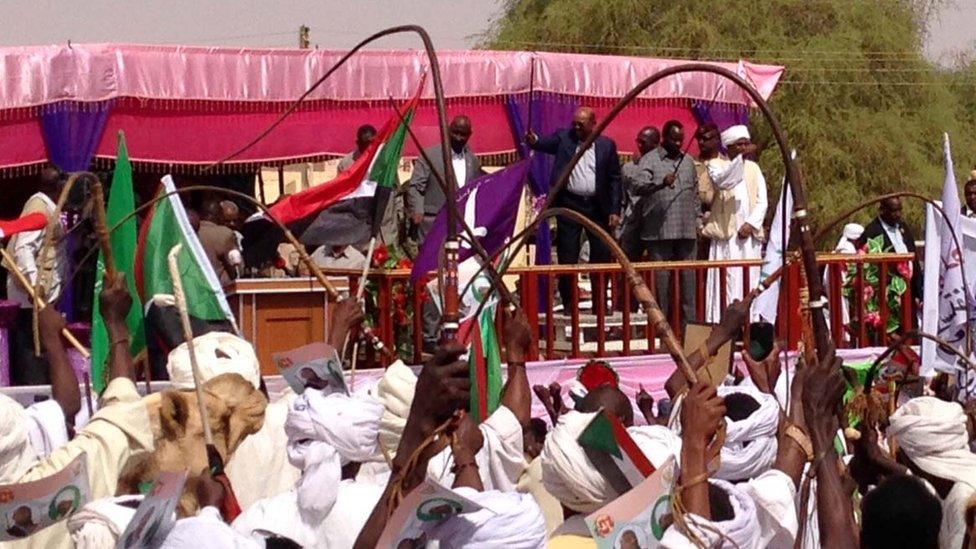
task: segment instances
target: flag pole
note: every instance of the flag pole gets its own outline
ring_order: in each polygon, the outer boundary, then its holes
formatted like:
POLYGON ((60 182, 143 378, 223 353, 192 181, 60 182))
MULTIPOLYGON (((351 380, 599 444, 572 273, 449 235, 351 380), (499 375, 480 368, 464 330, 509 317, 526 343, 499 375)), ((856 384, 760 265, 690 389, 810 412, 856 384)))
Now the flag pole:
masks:
POLYGON ((188 308, 177 261, 177 256, 182 248, 182 244, 175 244, 168 254, 168 265, 173 284, 174 296, 181 321, 185 343, 190 361, 198 407, 205 438, 209 474, 216 480, 222 484, 225 490, 225 498, 220 510, 222 515, 226 521, 230 522, 240 514, 240 509, 236 496, 224 471, 224 462, 214 443, 208 411, 205 404, 201 376, 193 343, 194 339, 189 317, 188 308))
POLYGON ((107 229, 108 225, 103 191, 103 187, 100 180, 96 179, 92 186, 92 196, 95 218, 95 228, 98 238, 103 259, 102 263, 105 270, 105 276, 108 281, 114 281, 118 273, 115 268, 114 255, 111 245, 109 233, 107 229))
POLYGON ((210 454, 209 450, 214 444, 208 413, 205 404, 200 372, 193 344, 194 337, 189 317, 188 309, 178 265, 177 256, 182 248, 182 244, 175 244, 168 254, 168 266, 172 280, 175 300, 180 317, 183 334, 189 357, 200 416, 203 427, 205 441, 208 448, 208 455, 210 454))
MULTIPOLYGON (((6 250, 6 249, 0 246, 0 254, 7 265, 9 271, 32 300, 36 303, 40 310, 48 306, 48 304, 44 298, 36 294, 34 288, 6 250)), ((61 332, 62 336, 86 359, 91 357, 90 351, 86 348, 80 342, 67 328, 63 328, 61 332)))
MULTIPOLYGON (((362 305, 368 273, 375 249, 376 239, 375 234, 370 240, 367 253, 359 283, 357 288, 356 301, 362 305)), ((350 384, 351 388, 355 388, 355 381, 359 343, 358 339, 354 343, 351 362, 350 379, 350 384)))

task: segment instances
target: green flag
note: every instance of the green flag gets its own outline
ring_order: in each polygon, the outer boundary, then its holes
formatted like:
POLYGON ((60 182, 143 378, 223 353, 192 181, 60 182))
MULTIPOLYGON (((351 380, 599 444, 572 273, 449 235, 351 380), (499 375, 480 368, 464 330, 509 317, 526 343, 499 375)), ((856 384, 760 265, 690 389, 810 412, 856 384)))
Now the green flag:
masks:
POLYGON ((140 230, 135 265, 137 287, 144 303, 148 303, 156 295, 173 295, 173 286, 168 267, 168 254, 174 245, 182 243, 182 249, 177 257, 190 316, 200 319, 212 321, 228 320, 237 329, 230 308, 218 279, 191 225, 178 195, 174 194, 175 186, 170 176, 165 176, 159 193, 170 195, 158 202, 144 221, 140 230))
POLYGON ((391 196, 397 184, 398 166, 407 134, 407 126, 411 123, 415 110, 415 102, 412 102, 404 116, 404 121, 400 123, 396 130, 387 142, 382 144, 366 179, 376 183, 373 205, 374 209, 373 215, 372 236, 378 235, 391 196))
MULTIPOLYGON (((141 303, 135 290, 134 261, 137 244, 137 230, 135 217, 130 217, 110 234, 110 244, 112 248, 117 271, 125 276, 133 302, 126 319, 130 334, 130 353, 136 356, 146 348, 141 303)), ((131 164, 129 160, 124 134, 120 130, 117 147, 117 159, 106 207, 106 219, 109 229, 118 224, 135 209, 135 204, 131 164)), ((97 262, 93 301, 91 362, 92 384, 96 392, 101 393, 106 385, 106 365, 111 345, 105 323, 100 311, 99 295, 103 286, 105 272, 103 255, 100 251, 97 262)))

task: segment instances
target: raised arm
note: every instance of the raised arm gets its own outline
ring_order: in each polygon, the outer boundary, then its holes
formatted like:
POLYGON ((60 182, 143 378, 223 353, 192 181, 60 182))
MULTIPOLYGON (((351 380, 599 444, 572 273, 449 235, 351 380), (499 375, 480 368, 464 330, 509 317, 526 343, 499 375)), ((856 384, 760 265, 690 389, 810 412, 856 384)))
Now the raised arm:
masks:
POLYGON ((548 154, 554 155, 558 152, 559 138, 559 133, 557 132, 545 137, 540 137, 531 131, 526 134, 526 142, 531 149, 548 154))
MULTIPOLYGON (((708 357, 714 356, 723 345, 734 338, 740 331, 748 318, 751 299, 737 301, 732 304, 724 311, 719 324, 713 327, 703 347, 691 352, 687 357, 690 366, 696 372, 704 366, 708 357)), ((679 368, 677 367, 666 382, 665 387, 669 397, 673 399, 687 388, 687 381, 679 368)))
POLYGON ((459 425, 454 434, 451 447, 454 460, 453 471, 456 477, 452 488, 468 487, 478 491, 484 491, 484 486, 479 473, 479 468, 475 459, 477 453, 483 445, 484 440, 480 429, 470 415, 462 411, 459 425))
POLYGON ((110 345, 109 356, 109 381, 119 378, 128 378, 134 381, 135 375, 134 366, 130 352, 130 334, 126 321, 126 317, 132 305, 132 300, 125 277, 121 274, 113 279, 105 278, 104 285, 99 297, 101 313, 105 321, 108 333, 110 345))
POLYGON ((467 350, 459 344, 453 344, 439 348, 422 370, 417 381, 416 392, 401 439, 391 466, 392 474, 385 490, 359 535, 354 547, 365 549, 375 547, 395 507, 390 507, 392 494, 398 492, 404 496, 424 481, 429 461, 440 449, 434 444, 429 445, 426 451, 421 452, 410 470, 406 470, 409 460, 426 439, 434 434, 435 430, 458 410, 467 406, 470 396, 470 380, 467 362, 457 359, 467 350))
POLYGON ((678 484, 676 488, 687 512, 697 515, 707 520, 711 520, 711 510, 709 498, 707 462, 715 435, 724 419, 726 408, 723 399, 717 395, 716 389, 703 380, 690 388, 682 406, 681 415, 682 431, 681 470, 678 484))
POLYGON ((81 399, 78 381, 70 362, 61 337, 61 332, 65 324, 61 314, 52 306, 43 308, 38 314, 39 335, 48 360, 51 383, 52 397, 58 403, 64 414, 69 433, 73 428, 75 416, 81 408, 81 399))
POLYGON ((525 364, 531 342, 531 330, 523 311, 514 316, 506 311, 505 342, 508 367, 508 377, 502 393, 501 404, 511 410, 522 427, 526 428, 531 418, 531 396, 525 364))
POLYGON ((845 389, 845 384, 841 371, 841 361, 830 354, 823 364, 816 362, 805 367, 810 369, 805 378, 802 403, 804 416, 809 430, 815 457, 812 466, 816 470, 818 520, 822 547, 853 548, 858 547, 858 532, 855 527, 851 495, 845 490, 833 440, 839 428, 838 414, 845 389))

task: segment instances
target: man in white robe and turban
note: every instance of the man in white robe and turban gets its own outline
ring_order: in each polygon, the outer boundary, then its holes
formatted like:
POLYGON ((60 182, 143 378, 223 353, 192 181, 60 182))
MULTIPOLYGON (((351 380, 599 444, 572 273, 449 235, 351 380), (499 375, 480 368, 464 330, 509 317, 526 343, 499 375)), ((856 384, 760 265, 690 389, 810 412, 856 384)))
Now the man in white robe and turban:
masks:
POLYGON ((380 455, 378 447, 380 420, 385 408, 368 397, 352 397, 339 393, 325 395, 314 389, 308 389, 292 403, 285 425, 288 441, 288 461, 304 472, 294 489, 274 497, 258 501, 232 523, 235 530, 256 540, 262 540, 272 535, 289 538, 304 547, 313 548, 346 547, 352 545, 382 492, 382 486, 341 479, 343 464, 371 461, 380 455))
POLYGON ((939 547, 961 547, 966 531, 966 510, 976 504, 976 455, 969 450, 969 438, 966 413, 958 403, 942 401, 934 397, 923 396, 911 400, 899 407, 891 417, 886 435, 898 443, 897 460, 911 469, 913 473, 928 481, 942 501, 942 523, 939 535, 939 547))
MULTIPOLYGON (((742 124, 728 128, 721 133, 722 144, 727 148, 729 160, 712 159, 707 166, 714 188, 714 196, 709 215, 702 230, 703 235, 711 240, 708 261, 762 259, 763 225, 768 205, 766 183, 758 164, 743 157, 752 149, 751 138, 747 127, 742 124)), ((723 281, 718 269, 709 269, 706 290, 706 322, 717 323, 727 304, 739 299, 759 282, 760 266, 748 268, 749 281, 746 289, 742 268, 727 268, 723 281), (725 286, 726 302, 721 300, 723 282, 725 286)))
MULTIPOLYGON (((562 503, 567 510, 574 513, 552 534, 551 541, 571 543, 571 539, 558 538, 590 538, 590 533, 584 522, 585 515, 596 511, 612 501, 620 495, 597 469, 578 442, 578 438, 597 413, 585 413, 574 410, 562 415, 547 437, 541 453, 543 481, 546 490, 562 503)), ((664 426, 631 426, 627 430, 642 452, 655 467, 661 467, 670 457, 679 455, 681 443, 677 435, 664 426)))

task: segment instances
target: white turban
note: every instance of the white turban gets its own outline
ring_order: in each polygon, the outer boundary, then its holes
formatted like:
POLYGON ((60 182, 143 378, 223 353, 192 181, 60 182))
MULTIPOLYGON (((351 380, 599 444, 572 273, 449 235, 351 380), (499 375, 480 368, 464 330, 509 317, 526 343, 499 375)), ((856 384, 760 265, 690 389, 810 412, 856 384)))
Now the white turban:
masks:
POLYGON ((853 242, 857 240, 861 237, 864 232, 865 228, 861 225, 856 223, 849 223, 844 226, 843 231, 843 237, 853 242))
MULTIPOLYGON (((597 414, 571 411, 561 416, 558 422, 548 435, 541 454, 542 476, 545 489, 562 503, 571 509, 584 513, 594 512, 614 499, 619 495, 605 478, 594 466, 578 442, 578 437, 597 414)), ((641 450, 655 467, 660 467, 669 457, 680 455, 680 439, 664 426, 629 427, 628 432, 641 450)))
POLYGON ((717 395, 724 397, 734 393, 743 393, 749 395, 758 402, 759 408, 740 421, 736 421, 726 418, 727 428, 725 442, 721 451, 721 464, 714 478, 729 480, 742 480, 756 477, 770 468, 775 461, 778 445, 777 438, 780 410, 775 397, 748 386, 719 386, 717 395))
POLYGON ((161 545, 161 549, 184 549, 190 547, 194 549, 258 549, 263 547, 255 541, 237 532, 224 522, 215 506, 202 508, 197 516, 178 520, 161 545))
MULTIPOLYGON (((260 366, 252 345, 239 337, 225 332, 212 332, 193 338, 193 344, 196 357, 203 383, 219 375, 227 373, 235 373, 240 375, 257 389, 260 385, 260 366)), ((187 343, 185 341, 168 354, 167 369, 172 387, 179 390, 194 389, 193 375, 187 343)))
POLYGON ((923 396, 910 400, 897 409, 890 419, 887 435, 897 440, 899 446, 913 463, 926 472, 938 477, 967 484, 976 489, 976 455, 969 450, 968 444, 967 419, 963 409, 958 403, 943 401, 934 397, 923 396))
POLYGON ((141 495, 129 495, 117 497, 101 498, 88 503, 67 519, 67 528, 76 549, 113 549, 117 546, 119 538, 125 530, 135 514, 138 504, 145 497, 141 495), (132 505, 121 505, 128 502, 132 505))
POLYGON ((382 446, 390 456, 395 455, 409 412, 414 396, 417 380, 417 376, 402 361, 398 360, 388 367, 376 388, 376 399, 384 406, 384 412, 381 419, 379 440, 382 446))
POLYGON ((461 487, 454 490, 461 495, 483 506, 482 510, 452 517, 442 524, 438 525, 428 532, 428 540, 439 540, 441 547, 460 548, 466 547, 490 549, 533 549, 546 547, 547 538, 546 524, 540 508, 531 495, 514 492, 503 492, 492 490, 480 492, 468 487, 461 487))
POLYGON ((316 389, 308 389, 292 403, 285 424, 285 431, 291 445, 299 441, 307 439, 324 442, 334 447, 344 462, 364 462, 374 460, 379 456, 378 441, 380 422, 384 409, 382 405, 370 399, 361 399, 338 393, 326 395, 316 389))
POLYGON ((18 402, 3 394, 0 394, 0 415, 3 419, 0 423, 0 484, 12 484, 17 482, 34 464, 37 460, 37 455, 30 443, 27 426, 27 418, 25 410, 18 402))
POLYGON ((744 125, 736 125, 728 128, 725 131, 721 132, 721 139, 723 146, 729 147, 728 146, 744 138, 749 140, 751 137, 748 128, 744 125))
MULTIPOLYGON (((762 546, 761 529, 754 504, 751 498, 732 484, 718 479, 708 480, 713 486, 717 486, 727 493, 734 515, 732 519, 724 521, 712 521, 693 514, 685 515, 690 528, 699 539, 704 542, 704 547, 727 549, 757 549, 762 546)), ((669 547, 679 547, 692 546, 688 537, 681 533, 677 526, 672 525, 665 533, 659 545, 669 547)))

